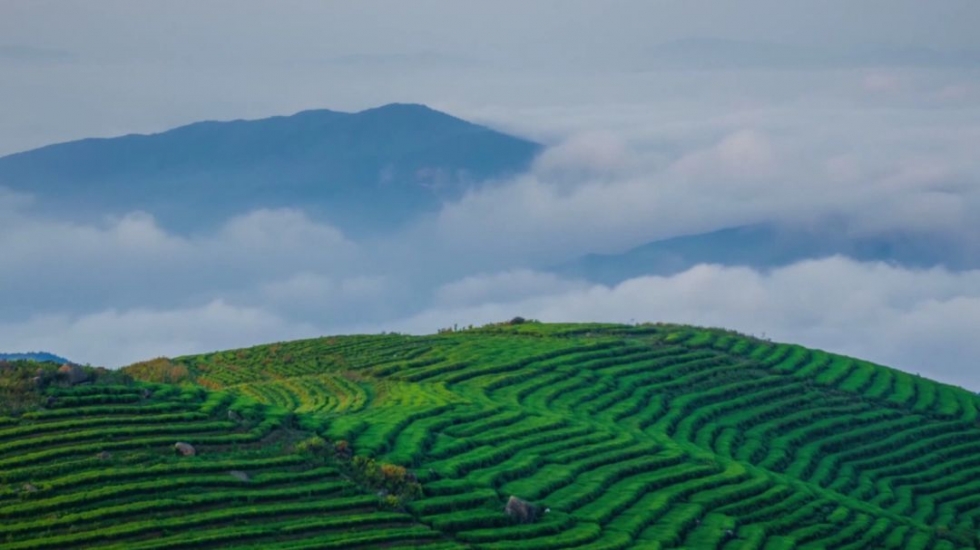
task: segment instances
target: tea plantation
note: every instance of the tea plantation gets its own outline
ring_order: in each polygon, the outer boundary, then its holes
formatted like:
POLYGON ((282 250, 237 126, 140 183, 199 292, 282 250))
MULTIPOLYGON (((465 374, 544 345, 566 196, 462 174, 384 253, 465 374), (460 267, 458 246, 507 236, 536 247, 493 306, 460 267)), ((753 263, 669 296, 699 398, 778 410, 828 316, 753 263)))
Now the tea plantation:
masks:
POLYGON ((0 548, 384 548, 589 549, 977 548, 980 517, 980 399, 970 392, 858 360, 722 331, 670 325, 568 325, 518 323, 424 336, 386 335, 321 338, 137 364, 124 370, 137 381, 118 376, 72 386, 53 382, 40 393, 36 404, 0 417, 0 548), (538 515, 521 522, 503 512, 511 495, 532 504, 538 515), (386 484, 393 476, 421 484, 421 493, 402 494, 386 484), (192 457, 174 451, 176 441, 194 446, 192 457), (377 465, 378 476, 361 475, 365 464, 377 465))

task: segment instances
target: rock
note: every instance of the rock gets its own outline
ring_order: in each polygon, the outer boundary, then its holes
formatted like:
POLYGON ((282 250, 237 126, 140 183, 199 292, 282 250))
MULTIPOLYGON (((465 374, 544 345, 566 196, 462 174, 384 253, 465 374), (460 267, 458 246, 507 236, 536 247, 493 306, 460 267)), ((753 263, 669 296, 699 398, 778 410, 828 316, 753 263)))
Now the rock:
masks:
POLYGON ((188 443, 182 442, 177 442, 174 446, 175 453, 179 455, 187 457, 196 455, 196 451, 194 447, 188 443))
POLYGON ((231 476, 241 481, 245 482, 250 481, 250 477, 246 472, 238 470, 233 470, 228 472, 231 476))
POLYGON ((97 458, 102 461, 107 461, 112 459, 112 455, 110 452, 106 451, 101 451, 103 452, 98 453, 97 458))
POLYGON ((63 376, 68 383, 73 386, 84 382, 88 380, 88 376, 84 369, 77 365, 65 364, 58 368, 59 375, 63 376))
POLYGON ((537 506, 521 499, 515 496, 510 496, 504 510, 507 515, 521 523, 531 523, 537 520, 539 514, 539 510, 537 506))

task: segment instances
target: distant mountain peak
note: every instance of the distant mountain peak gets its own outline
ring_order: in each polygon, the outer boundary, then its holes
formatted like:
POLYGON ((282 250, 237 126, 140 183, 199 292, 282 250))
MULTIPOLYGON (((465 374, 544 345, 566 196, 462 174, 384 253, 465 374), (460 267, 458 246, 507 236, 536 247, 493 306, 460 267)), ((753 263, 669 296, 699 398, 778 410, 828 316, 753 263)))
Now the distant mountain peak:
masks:
POLYGON ((488 129, 442 111, 437 110, 423 104, 413 103, 390 103, 381 106, 367 109, 352 114, 353 117, 380 118, 387 121, 430 122, 443 122, 449 124, 455 124, 459 127, 473 128, 488 129))
POLYGON ((447 114, 440 111, 438 111, 424 104, 418 103, 410 103, 394 102, 371 108, 360 111, 361 113, 374 111, 375 112, 389 112, 400 111, 409 112, 432 113, 447 114))
POLYGON ((417 103, 393 103, 352 113, 317 109, 254 120, 203 121, 152 134, 81 140, 49 146, 0 158, 0 180, 10 189, 35 195, 38 209, 59 217, 98 219, 139 210, 153 214, 166 227, 180 231, 196 231, 216 227, 226 218, 259 208, 301 208, 350 234, 365 234, 391 230, 460 197, 474 187, 528 170, 541 145, 476 124, 417 103))

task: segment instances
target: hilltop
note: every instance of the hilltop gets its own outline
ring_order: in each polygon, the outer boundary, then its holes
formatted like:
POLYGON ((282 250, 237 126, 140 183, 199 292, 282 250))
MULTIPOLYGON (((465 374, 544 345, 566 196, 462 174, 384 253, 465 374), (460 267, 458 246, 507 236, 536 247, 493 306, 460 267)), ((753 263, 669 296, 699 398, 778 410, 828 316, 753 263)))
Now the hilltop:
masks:
POLYGON ((718 330, 671 325, 542 324, 520 321, 427 336, 386 335, 329 337, 140 363, 119 373, 133 380, 70 386, 52 379, 45 407, 0 420, 0 538, 11 548, 61 548, 112 544, 127 548, 222 547, 354 548, 397 547, 452 548, 976 548, 980 399, 970 392, 860 360, 718 330), (502 512, 511 495, 529 503, 538 513, 522 523, 502 512), (176 440, 194 445, 197 456, 173 456, 176 440), (421 492, 402 493, 392 483, 419 483, 421 492))
POLYGON ((0 361, 25 361, 47 362, 63 364, 66 363, 70 363, 70 361, 60 356, 51 353, 38 351, 39 352, 13 353, 0 353, 0 361))
POLYGON ((540 149, 538 144, 489 129, 417 104, 391 104, 351 114, 323 109, 257 120, 209 121, 196 123, 155 134, 81 140, 52 145, 0 158, 0 186, 35 195, 37 206, 55 214, 89 214, 94 218, 140 210, 155 214, 169 226, 189 230, 255 208, 302 207, 351 232, 369 232, 389 229, 462 194, 480 183, 526 170, 540 149))

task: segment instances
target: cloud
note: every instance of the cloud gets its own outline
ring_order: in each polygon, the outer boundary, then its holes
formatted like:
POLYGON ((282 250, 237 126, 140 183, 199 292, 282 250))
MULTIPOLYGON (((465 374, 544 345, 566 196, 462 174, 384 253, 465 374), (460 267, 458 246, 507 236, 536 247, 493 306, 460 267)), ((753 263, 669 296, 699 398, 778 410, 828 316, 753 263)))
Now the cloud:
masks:
POLYGON ((7 225, 13 219, 17 212, 26 208, 31 205, 33 201, 33 197, 24 193, 14 191, 0 185, 0 228, 5 227, 5 220, 7 225))
POLYGON ((304 271, 342 277, 356 269, 358 248, 333 227, 310 219, 302 212, 288 209, 260 210, 234 217, 210 234, 187 236, 173 234, 160 227, 151 215, 137 212, 96 225, 34 216, 22 208, 24 200, 9 215, 0 219, 0 256, 5 260, 0 275, 0 302, 5 304, 0 320, 42 312, 78 312, 110 306, 125 309, 137 307, 168 307, 194 300, 219 298, 304 271))
POLYGON ((751 129, 743 129, 725 137, 716 145, 706 150, 698 151, 685 155, 673 163, 669 169, 685 180, 732 179, 754 182, 761 185, 768 182, 771 176, 777 172, 776 155, 772 142, 766 135, 751 129))
POLYGON ((584 286, 584 282, 564 280, 553 274, 541 273, 526 269, 516 269, 499 273, 474 275, 441 286, 435 290, 435 304, 444 307, 472 306, 486 303, 562 294, 584 286))
POLYGON ((956 370, 980 355, 968 332, 976 317, 976 274, 905 270, 838 259, 797 265, 770 273, 705 266, 671 278, 640 278, 612 288, 566 280, 534 270, 588 253, 618 252, 652 240, 770 220, 802 224, 831 224, 839 232, 927 231, 972 243, 980 259, 980 167, 976 74, 937 70, 701 71, 565 74, 487 69, 471 80, 453 72, 357 74, 303 70, 301 85, 283 87, 292 70, 281 66, 259 80, 251 64, 214 85, 206 67, 185 71, 138 65, 123 78, 113 67, 81 66, 37 80, 41 95, 23 67, 11 74, 21 100, 5 102, 0 110, 20 120, 3 139, 16 143, 44 121, 68 115, 85 134, 154 129, 195 118, 259 116, 322 105, 322 82, 343 82, 331 108, 357 108, 392 100, 416 100, 447 108, 451 113, 546 140, 550 145, 528 173, 485 186, 398 233, 355 243, 335 228, 294 208, 243 212, 204 234, 180 235, 139 211, 110 220, 48 219, 32 214, 29 196, 0 192, 0 349, 48 348, 85 362, 115 364, 154 355, 204 351, 308 335, 397 328, 418 331, 525 316, 551 320, 661 320, 726 326, 848 353, 969 384, 973 378, 956 370), (66 110, 39 117, 29 106, 38 94, 66 110), (167 111, 182 93, 195 93, 191 111, 167 111), (112 108, 94 108, 75 97, 98 97, 112 108))
POLYGON ((325 249, 342 249, 352 247, 340 231, 328 225, 313 222, 301 211, 290 209, 260 209, 231 219, 223 226, 214 241, 220 247, 229 246, 256 254, 287 254, 299 251, 308 251, 310 247, 325 249))
POLYGON ((477 287, 486 300, 463 300, 430 309, 399 322, 386 324, 383 328, 413 332, 428 332, 447 326, 501 321, 518 315, 551 322, 603 321, 608 322, 660 321, 730 328, 779 341, 793 342, 875 361, 980 391, 980 372, 976 368, 976 358, 980 356, 980 344, 973 329, 980 323, 980 271, 953 273, 942 269, 910 270, 878 263, 861 263, 839 257, 803 262, 769 272, 704 264, 670 277, 641 277, 611 287, 565 282, 555 286, 557 291, 532 292, 545 275, 521 274, 528 285, 524 292, 514 292, 514 275, 486 276, 460 284, 465 287, 477 287))
POLYGON ((609 132, 588 132, 573 135, 565 141, 547 149, 536 159, 532 171, 540 178, 552 181, 573 183, 593 179, 606 179, 613 178, 627 171, 635 157, 629 146, 621 137, 609 132))
POLYGON ((142 308, 126 310, 111 309, 83 315, 38 315, 24 322, 0 323, 0 349, 56 349, 71 360, 115 367, 157 356, 175 356, 209 350, 245 347, 256 343, 315 336, 319 334, 315 328, 307 324, 291 322, 261 309, 236 306, 217 300, 200 306, 174 309, 154 309, 142 308))
POLYGON ((88 313, 36 315, 24 320, 0 322, 0 350, 49 349, 79 361, 116 366, 159 355, 171 356, 328 334, 393 330, 414 333, 429 333, 446 326, 480 324, 508 319, 517 315, 553 322, 630 322, 659 321, 723 327, 854 356, 973 389, 980 389, 980 373, 975 367, 980 348, 973 329, 980 321, 980 271, 952 273, 943 269, 911 270, 878 263, 861 263, 838 257, 799 263, 769 272, 704 264, 671 277, 639 277, 612 287, 559 279, 553 275, 523 269, 466 277, 438 287, 429 306, 396 322, 343 315, 348 306, 337 301, 353 293, 369 300, 383 294, 380 281, 371 279, 333 280, 306 273, 262 287, 263 305, 246 305, 217 299, 188 307, 108 309, 88 313), (277 311, 284 301, 305 300, 341 314, 325 314, 303 321, 290 306, 277 311))
POLYGON ((257 291, 238 296, 241 300, 278 311, 294 319, 306 319, 324 324, 346 324, 378 319, 391 314, 391 305, 398 302, 396 295, 400 289, 394 286, 386 277, 378 275, 363 275, 346 278, 332 277, 311 271, 302 271, 290 276, 262 284, 257 291))
MULTIPOLYGON (((975 107, 960 106, 945 110, 891 108, 869 111, 860 98, 844 98, 827 93, 786 106, 775 104, 735 110, 719 118, 691 112, 684 123, 664 124, 660 114, 649 114, 644 125, 641 112, 629 110, 629 121, 618 121, 616 109, 610 109, 619 131, 573 133, 543 153, 530 173, 470 193, 416 228, 416 240, 437 255, 450 255, 473 266, 471 272, 510 266, 548 266, 589 252, 614 253, 655 240, 745 224, 775 221, 806 225, 835 223, 840 231, 867 234, 910 230, 941 234, 957 241, 980 241, 980 220, 968 214, 980 208, 980 161, 970 146, 980 136, 975 107)), ((593 124, 585 115, 563 115, 549 109, 548 116, 563 120, 582 119, 584 125, 593 124)), ((930 88, 917 93, 924 102, 932 92, 930 88)))

